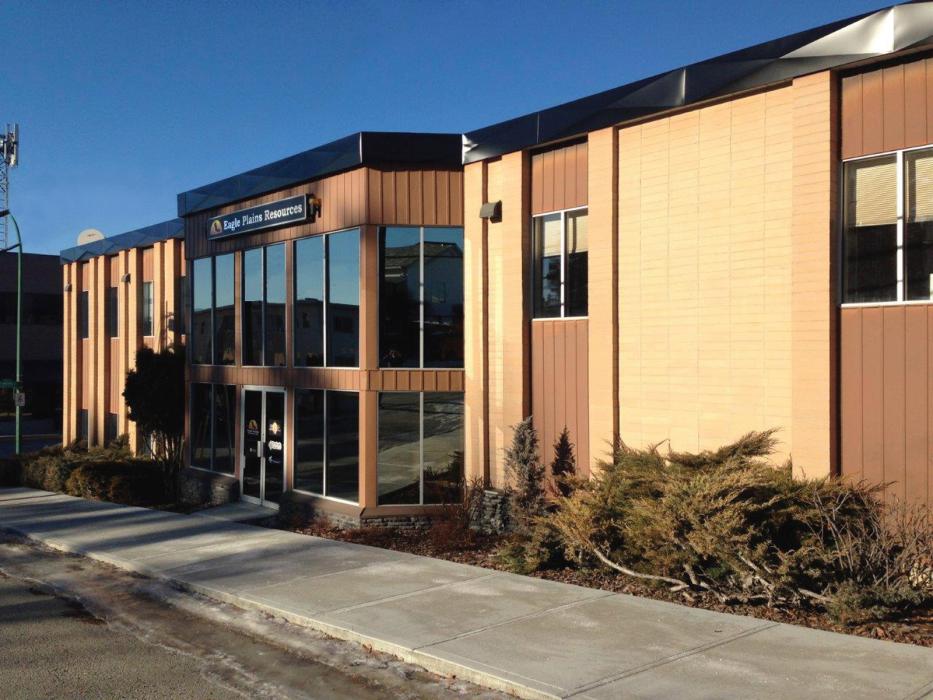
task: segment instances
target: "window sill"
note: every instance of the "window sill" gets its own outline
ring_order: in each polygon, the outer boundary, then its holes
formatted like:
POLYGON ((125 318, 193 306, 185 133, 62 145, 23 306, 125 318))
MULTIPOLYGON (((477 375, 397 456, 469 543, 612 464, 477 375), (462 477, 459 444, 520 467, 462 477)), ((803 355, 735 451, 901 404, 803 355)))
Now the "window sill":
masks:
POLYGON ((927 300, 917 300, 866 302, 853 302, 840 304, 840 308, 844 309, 849 308, 893 307, 898 306, 916 306, 933 305, 933 299, 927 300))

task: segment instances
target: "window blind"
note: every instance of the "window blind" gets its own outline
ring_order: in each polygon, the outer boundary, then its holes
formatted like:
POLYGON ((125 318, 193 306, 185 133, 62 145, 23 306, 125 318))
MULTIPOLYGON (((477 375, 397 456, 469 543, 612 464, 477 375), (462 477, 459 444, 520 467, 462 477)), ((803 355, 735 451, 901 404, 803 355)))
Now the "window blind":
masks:
POLYGON ((847 217, 849 226, 863 227, 895 224, 897 213, 897 181, 896 158, 888 157, 881 159, 856 162, 847 164, 847 217))
POLYGON ((933 151, 923 151, 919 152, 906 154, 907 186, 907 209, 909 221, 916 222, 929 221, 933 220, 933 151))

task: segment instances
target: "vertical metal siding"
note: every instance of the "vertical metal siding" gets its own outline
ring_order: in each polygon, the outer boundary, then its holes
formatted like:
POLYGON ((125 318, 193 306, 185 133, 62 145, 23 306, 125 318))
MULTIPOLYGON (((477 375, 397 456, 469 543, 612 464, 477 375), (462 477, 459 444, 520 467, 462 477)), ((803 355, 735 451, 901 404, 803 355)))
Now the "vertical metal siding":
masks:
POLYGON ((888 484, 886 495, 910 503, 933 503, 933 459, 931 441, 933 433, 933 413, 930 408, 933 391, 931 328, 933 324, 933 305, 843 308, 841 314, 840 369, 841 373, 842 474, 847 477, 888 484))
POLYGON ((588 194, 587 163, 587 143, 583 142, 549 150, 531 155, 531 213, 536 214, 587 205, 588 194))

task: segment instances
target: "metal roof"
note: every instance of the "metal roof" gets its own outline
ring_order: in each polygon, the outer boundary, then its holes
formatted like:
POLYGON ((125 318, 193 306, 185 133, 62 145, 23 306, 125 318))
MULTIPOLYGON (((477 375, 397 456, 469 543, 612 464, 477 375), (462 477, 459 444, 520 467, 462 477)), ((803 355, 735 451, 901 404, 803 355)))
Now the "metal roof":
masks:
POLYGON ((461 134, 436 134, 393 132, 359 132, 332 142, 219 181, 182 193, 178 195, 178 213, 181 217, 289 187, 314 179, 364 165, 380 165, 461 168, 461 134))
POLYGON ((915 47, 933 44, 933 2, 915 1, 841 20, 669 71, 580 99, 512 119, 467 133, 463 140, 463 163, 469 163, 564 139, 675 108, 788 80, 800 76, 915 47))
POLYGON ((61 264, 87 260, 102 255, 112 255, 127 249, 149 246, 156 242, 184 237, 184 224, 181 219, 178 218, 152 225, 83 245, 62 250, 59 257, 61 264))

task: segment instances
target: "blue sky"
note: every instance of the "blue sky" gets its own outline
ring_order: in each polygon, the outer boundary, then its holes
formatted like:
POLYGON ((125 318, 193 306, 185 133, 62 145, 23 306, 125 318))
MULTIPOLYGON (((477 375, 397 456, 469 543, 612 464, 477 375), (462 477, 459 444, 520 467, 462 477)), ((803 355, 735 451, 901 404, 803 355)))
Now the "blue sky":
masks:
POLYGON ((109 236, 175 216, 175 194, 360 130, 465 131, 602 90, 688 63, 881 6, 884 0, 745 2, 737 0, 629 0, 625 2, 419 2, 400 0, 381 2, 56 2, 4 0, 0 7, 0 123, 19 121, 22 141, 21 164, 11 175, 11 206, 21 225, 27 251, 53 253, 72 245, 79 230, 94 226, 109 236))

